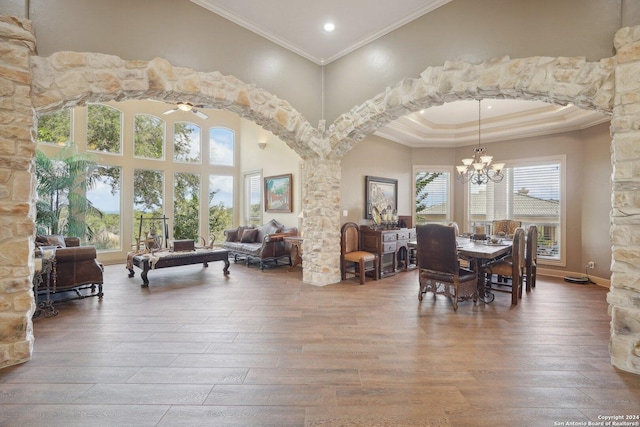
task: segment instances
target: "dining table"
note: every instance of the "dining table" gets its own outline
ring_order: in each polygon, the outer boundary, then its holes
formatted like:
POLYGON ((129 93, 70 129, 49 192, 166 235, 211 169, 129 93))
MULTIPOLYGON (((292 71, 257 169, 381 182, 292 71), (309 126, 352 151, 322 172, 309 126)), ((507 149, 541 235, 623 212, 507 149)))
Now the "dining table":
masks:
POLYGON ((475 239, 471 236, 458 236, 456 239, 458 254, 459 258, 469 261, 470 268, 474 270, 478 276, 478 289, 479 297, 483 302, 488 303, 492 302, 495 297, 488 286, 486 285, 485 276, 483 273, 483 267, 487 265, 490 261, 509 255, 512 249, 512 240, 508 239, 500 239, 496 241, 475 239))

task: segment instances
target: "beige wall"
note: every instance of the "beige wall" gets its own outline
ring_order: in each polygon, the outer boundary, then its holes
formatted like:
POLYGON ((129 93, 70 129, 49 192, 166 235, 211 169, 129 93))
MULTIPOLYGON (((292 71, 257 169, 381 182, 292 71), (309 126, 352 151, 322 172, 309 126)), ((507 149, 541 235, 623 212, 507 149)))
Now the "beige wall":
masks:
MULTIPOLYGON (((609 220, 610 204, 603 202, 611 197, 610 177, 612 170, 609 149, 610 143, 609 124, 605 123, 585 130, 516 140, 484 144, 496 160, 520 160, 530 158, 561 155, 566 155, 566 267, 542 266, 547 269, 558 270, 558 276, 578 273, 585 275, 586 261, 596 261, 596 269, 588 273, 606 280, 610 277, 611 246, 609 232, 609 220), (592 206, 594 200, 598 201, 598 206, 592 206)), ((351 221, 361 224, 369 224, 370 220, 364 219, 364 175, 370 175, 399 179, 399 213, 410 215, 412 199, 411 189, 412 167, 416 165, 457 165, 462 157, 468 157, 472 147, 411 149, 375 136, 369 136, 345 156, 342 166, 343 178, 341 208, 349 210, 349 216, 341 222, 351 221)), ((456 182, 454 186, 454 220, 462 226, 464 222, 464 186, 456 182)))
POLYGON ((582 229, 581 233, 582 241, 581 254, 582 258, 580 266, 584 268, 589 261, 595 261, 595 270, 588 270, 588 273, 596 276, 609 278, 611 265, 610 218, 611 207, 608 202, 611 198, 612 189, 611 180, 612 171, 611 162, 611 143, 609 135, 609 122, 588 129, 582 132, 582 139, 584 151, 582 173, 582 229))
MULTIPOLYGON (((509 55, 512 59, 540 56, 561 57, 582 56, 592 61, 613 56, 613 34, 622 26, 620 1, 600 0, 455 0, 340 59, 325 66, 327 120, 331 121, 348 110, 383 91, 385 87, 409 77, 416 77, 429 66, 441 66, 447 61, 460 60, 478 64, 488 59, 509 55)), ((623 0, 626 25, 640 24, 640 9, 637 0, 623 0)))
POLYGON ((411 215, 410 197, 411 187, 411 149, 407 147, 373 135, 368 137, 351 150, 344 158, 342 162, 342 179, 340 212, 341 223, 352 222, 359 224, 371 224, 370 220, 365 219, 365 175, 398 180, 398 215, 411 215), (348 216, 343 216, 343 210, 348 210, 348 216))
MULTIPOLYGON (((243 193, 243 173, 261 170, 263 179, 262 188, 264 192, 264 177, 274 176, 286 174, 292 174, 293 188, 293 213, 274 213, 264 212, 264 205, 262 211, 263 223, 274 219, 287 226, 293 226, 300 227, 298 216, 301 210, 301 189, 302 179, 300 171, 301 158, 281 140, 270 132, 249 121, 242 119, 240 153, 241 159, 240 163, 239 192, 243 193), (257 146, 258 142, 266 142, 266 146, 263 150, 257 146)), ((244 201, 240 193, 237 200, 240 202, 237 210, 239 220, 238 224, 243 225, 242 214, 244 207, 244 201)))

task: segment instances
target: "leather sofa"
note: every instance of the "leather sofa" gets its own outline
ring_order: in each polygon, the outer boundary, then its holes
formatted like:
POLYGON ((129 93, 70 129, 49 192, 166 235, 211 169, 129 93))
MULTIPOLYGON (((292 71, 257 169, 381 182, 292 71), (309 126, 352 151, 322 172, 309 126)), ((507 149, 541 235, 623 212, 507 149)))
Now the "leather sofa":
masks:
POLYGON ((299 230, 295 227, 287 227, 274 219, 258 227, 254 226, 242 226, 235 229, 224 230, 226 240, 223 243, 223 248, 228 250, 234 257, 235 264, 240 260, 246 260, 247 266, 252 263, 258 263, 263 271, 265 263, 270 262, 277 264, 280 259, 284 259, 288 260, 288 266, 292 265, 291 254, 291 245, 283 239, 288 236, 297 236, 299 230))
MULTIPOLYGON (((37 246, 56 246, 55 259, 55 272, 52 276, 51 290, 54 294, 61 293, 66 293, 64 298, 55 298, 56 301, 84 298, 91 296, 96 296, 101 300, 103 296, 103 266, 97 260, 97 254, 95 246, 80 246, 80 239, 73 237, 64 237, 60 235, 38 235, 35 242, 37 246), (89 288, 90 293, 81 291, 89 288), (73 292, 71 298, 67 292, 73 292)), ((39 293, 46 291, 46 284, 42 283, 38 289, 39 293)))

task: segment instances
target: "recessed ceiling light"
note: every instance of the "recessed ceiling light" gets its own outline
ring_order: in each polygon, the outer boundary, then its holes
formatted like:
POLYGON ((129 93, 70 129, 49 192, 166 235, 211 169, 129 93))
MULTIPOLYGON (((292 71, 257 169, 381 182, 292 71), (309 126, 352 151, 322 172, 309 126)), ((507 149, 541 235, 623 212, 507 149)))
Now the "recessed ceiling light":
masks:
POLYGON ((329 22, 323 25, 325 26, 323 27, 326 32, 331 32, 335 30, 335 25, 333 23, 329 22))

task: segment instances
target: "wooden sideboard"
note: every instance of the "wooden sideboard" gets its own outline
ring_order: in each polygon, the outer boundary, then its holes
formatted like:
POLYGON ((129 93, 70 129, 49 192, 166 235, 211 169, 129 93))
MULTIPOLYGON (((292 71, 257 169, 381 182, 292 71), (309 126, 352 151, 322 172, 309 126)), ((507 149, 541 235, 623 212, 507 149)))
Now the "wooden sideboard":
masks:
POLYGON ((361 246, 362 250, 378 254, 380 262, 380 278, 387 277, 395 274, 399 271, 404 271, 415 268, 415 264, 410 255, 411 248, 408 247, 409 240, 416 240, 415 228, 387 229, 376 229, 366 226, 361 226, 360 230, 361 246))

